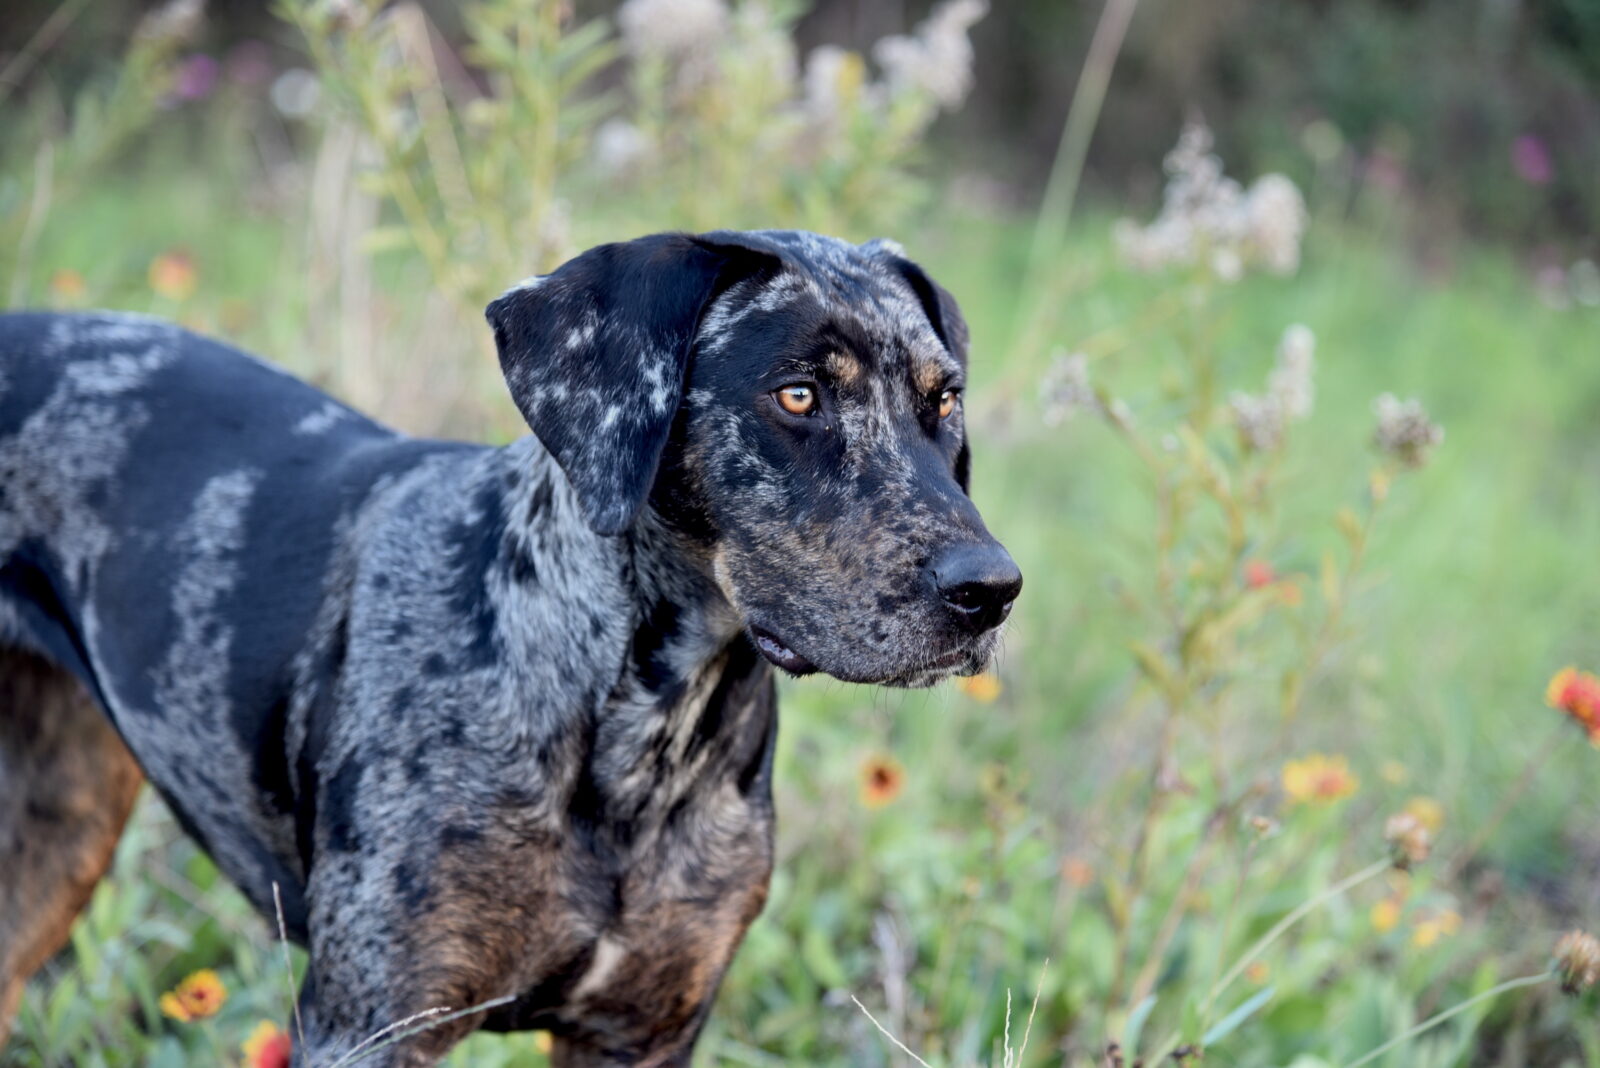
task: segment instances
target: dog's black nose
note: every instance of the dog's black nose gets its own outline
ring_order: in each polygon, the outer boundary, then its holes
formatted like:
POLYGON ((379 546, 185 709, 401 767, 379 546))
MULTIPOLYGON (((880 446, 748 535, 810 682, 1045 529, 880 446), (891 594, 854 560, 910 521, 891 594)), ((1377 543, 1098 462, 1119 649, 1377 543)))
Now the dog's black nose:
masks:
POLYGON ((980 543, 964 543, 947 549, 934 559, 932 566, 933 577, 940 596, 960 625, 976 634, 995 628, 1006 619, 1022 586, 1022 575, 1008 552, 995 541, 980 543))

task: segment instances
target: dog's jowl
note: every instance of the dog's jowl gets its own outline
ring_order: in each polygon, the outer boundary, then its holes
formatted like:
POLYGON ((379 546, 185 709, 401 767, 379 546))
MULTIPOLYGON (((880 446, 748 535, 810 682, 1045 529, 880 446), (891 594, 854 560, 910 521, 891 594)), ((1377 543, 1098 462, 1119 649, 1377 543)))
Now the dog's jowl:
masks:
POLYGON ((984 668, 1022 579, 969 500, 963 401, 967 330, 953 299, 888 241, 856 246, 806 233, 714 233, 604 245, 509 291, 487 309, 506 380, 534 435, 502 448, 409 438, 388 430, 263 362, 160 322, 126 315, 0 315, 0 1034, 28 975, 56 950, 108 860, 143 773, 232 880, 270 918, 277 886, 290 935, 309 948, 299 1064, 327 1064, 376 1031, 421 1010, 492 1005, 382 1049, 376 1063, 430 1065, 471 1028, 549 1028, 560 1065, 684 1065, 729 959, 764 900, 772 858, 771 760, 776 728, 773 670, 915 687, 984 668))

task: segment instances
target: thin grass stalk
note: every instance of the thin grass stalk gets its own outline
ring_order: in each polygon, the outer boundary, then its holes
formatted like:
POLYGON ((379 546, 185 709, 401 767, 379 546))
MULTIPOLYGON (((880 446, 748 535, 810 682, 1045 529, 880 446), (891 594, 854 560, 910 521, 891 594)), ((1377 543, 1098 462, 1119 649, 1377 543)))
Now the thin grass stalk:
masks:
POLYGON ((1553 977, 1553 973, 1549 971, 1535 975, 1526 976, 1507 981, 1438 1013, 1355 1060, 1347 1063, 1343 1068, 1358 1068, 1371 1062, 1379 1057, 1479 1003, 1516 989, 1537 985, 1547 981, 1553 977))
POLYGON ((1067 231, 1088 150, 1103 104, 1108 84, 1138 0, 1107 0, 1089 47, 1063 129, 1035 225, 1023 291, 1031 295, 1049 260, 1059 249, 1067 231))

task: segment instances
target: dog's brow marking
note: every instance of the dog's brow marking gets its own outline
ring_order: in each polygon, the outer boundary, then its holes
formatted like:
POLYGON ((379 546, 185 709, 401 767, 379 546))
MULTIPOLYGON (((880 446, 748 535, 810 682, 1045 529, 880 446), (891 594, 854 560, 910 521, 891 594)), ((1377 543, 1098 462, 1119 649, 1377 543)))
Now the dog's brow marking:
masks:
POLYGON ((862 364, 854 355, 838 351, 828 353, 827 362, 827 367, 830 373, 845 385, 853 385, 858 382, 863 372, 862 364))
POLYGON ((921 393, 925 395, 939 389, 960 370, 953 362, 941 359, 923 357, 914 359, 913 373, 915 385, 921 393))

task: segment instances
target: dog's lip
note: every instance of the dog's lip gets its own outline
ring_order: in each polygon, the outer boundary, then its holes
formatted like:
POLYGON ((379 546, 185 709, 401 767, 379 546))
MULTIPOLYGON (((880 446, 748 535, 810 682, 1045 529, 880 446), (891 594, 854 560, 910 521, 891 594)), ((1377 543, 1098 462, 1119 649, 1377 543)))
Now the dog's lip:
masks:
POLYGON ((749 629, 753 640, 759 652, 770 662, 795 676, 810 675, 818 670, 815 664, 806 658, 796 653, 771 632, 752 624, 749 629))

